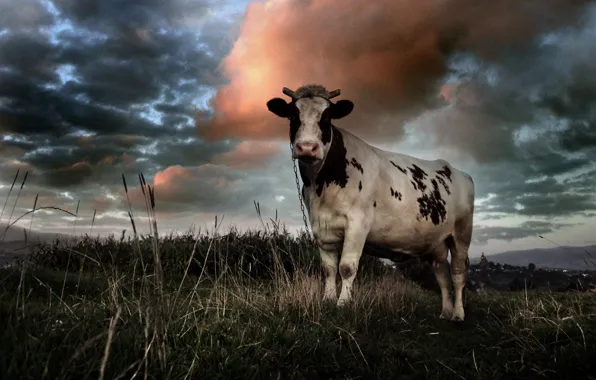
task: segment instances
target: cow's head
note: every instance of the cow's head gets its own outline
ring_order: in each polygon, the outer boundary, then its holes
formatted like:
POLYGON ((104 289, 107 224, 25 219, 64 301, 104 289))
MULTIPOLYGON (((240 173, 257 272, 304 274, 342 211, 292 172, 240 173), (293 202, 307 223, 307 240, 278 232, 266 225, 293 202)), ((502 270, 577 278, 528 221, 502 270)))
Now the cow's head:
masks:
POLYGON ((350 114, 355 106, 348 100, 341 100, 335 103, 331 102, 330 99, 339 95, 341 90, 329 92, 322 86, 314 85, 308 85, 300 88, 295 92, 287 88, 283 88, 283 93, 291 97, 290 103, 280 98, 273 98, 267 102, 267 106, 270 111, 280 117, 290 119, 290 138, 294 158, 300 159, 304 164, 315 164, 323 160, 330 148, 332 135, 331 119, 340 119, 350 114))

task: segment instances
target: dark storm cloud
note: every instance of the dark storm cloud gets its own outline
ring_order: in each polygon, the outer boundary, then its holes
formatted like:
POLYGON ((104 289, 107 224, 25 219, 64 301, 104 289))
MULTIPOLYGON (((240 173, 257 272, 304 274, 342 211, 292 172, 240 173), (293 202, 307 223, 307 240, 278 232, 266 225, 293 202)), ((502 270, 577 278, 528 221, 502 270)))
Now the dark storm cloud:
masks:
POLYGON ((0 0, 0 15, 11 22, 2 22, 3 32, 0 36, 0 133, 11 137, 0 142, 4 158, 19 159, 18 163, 3 163, 4 168, 25 168, 30 171, 30 179, 50 187, 70 189, 85 184, 119 182, 119 172, 144 172, 149 175, 170 165, 199 165, 232 148, 233 144, 207 144, 194 138, 192 102, 222 81, 218 71, 218 63, 228 43, 227 35, 232 19, 210 17, 211 1, 160 0, 120 1, 56 0, 49 2, 28 0, 17 5, 14 1, 0 0))
POLYGON ((433 134, 440 145, 452 148, 473 158, 477 165, 473 172, 478 198, 495 195, 476 209, 490 218, 503 213, 547 218, 585 214, 596 209, 595 183, 590 177, 596 161, 596 68, 592 61, 596 53, 594 38, 596 31, 596 5, 586 7, 582 17, 549 35, 542 35, 523 49, 513 48, 493 60, 481 60, 469 52, 453 58, 452 67, 459 76, 460 83, 450 96, 451 106, 424 116, 414 124, 421 132, 433 134))
POLYGON ((129 25, 135 27, 144 27, 156 24, 158 28, 170 26, 174 23, 178 23, 185 18, 200 18, 206 15, 210 6, 214 5, 216 1, 202 0, 191 1, 179 0, 164 1, 160 0, 140 0, 132 2, 125 0, 54 0, 55 5, 65 16, 78 23, 91 26, 95 29, 107 32, 111 32, 115 28, 129 25))
POLYGON ((55 71, 55 63, 58 53, 55 47, 50 44, 46 36, 38 32, 22 32, 10 33, 10 32, 0 37, 0 66, 11 69, 32 79, 57 84, 59 77, 55 71))
MULTIPOLYGON (((560 170, 555 159, 554 163, 555 169, 547 169, 542 172, 534 170, 531 162, 496 166, 475 175, 475 180, 478 198, 483 198, 490 195, 490 199, 475 208, 476 212, 488 214, 490 218, 502 213, 513 215, 545 217, 546 218, 580 215, 596 210, 596 200, 594 196, 594 190, 596 186, 596 179, 593 175, 594 171, 586 173, 574 174, 560 170), (561 174, 562 178, 557 179, 552 176, 561 174)), ((582 168, 586 166, 582 165, 563 165, 572 168, 582 168)))
POLYGON ((41 26, 49 26, 55 21, 54 17, 40 1, 36 0, 18 0, 18 7, 15 6, 15 0, 0 0, 0 30, 4 29, 17 30, 24 30, 32 28, 38 29, 41 26))
MULTIPOLYGON (((119 173, 143 172, 149 179, 153 172, 174 165, 194 166, 211 160, 216 156, 229 150, 231 145, 224 142, 210 144, 192 139, 183 139, 176 137, 162 137, 158 140, 144 136, 117 134, 113 135, 68 135, 53 139, 50 145, 44 137, 32 136, 27 140, 10 140, 0 141, 0 152, 5 152, 4 157, 12 157, 24 161, 19 167, 31 170, 30 179, 40 181, 40 184, 63 189, 96 183, 112 185, 121 183, 119 173)), ((16 172, 7 169, 10 178, 16 172)))

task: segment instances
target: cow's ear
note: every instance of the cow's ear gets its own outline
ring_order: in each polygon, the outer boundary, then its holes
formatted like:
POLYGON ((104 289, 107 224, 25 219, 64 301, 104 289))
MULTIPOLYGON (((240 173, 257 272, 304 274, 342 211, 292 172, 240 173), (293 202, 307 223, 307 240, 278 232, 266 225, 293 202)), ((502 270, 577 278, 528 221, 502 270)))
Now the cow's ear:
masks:
POLYGON ((340 119, 348 115, 353 111, 354 105, 352 101, 348 100, 340 100, 333 104, 332 103, 331 110, 331 118, 334 119, 340 119))
POLYGON ((289 105, 284 99, 278 98, 272 98, 274 99, 270 99, 267 103, 267 107, 269 110, 271 112, 282 118, 286 118, 290 116, 290 109, 289 105))

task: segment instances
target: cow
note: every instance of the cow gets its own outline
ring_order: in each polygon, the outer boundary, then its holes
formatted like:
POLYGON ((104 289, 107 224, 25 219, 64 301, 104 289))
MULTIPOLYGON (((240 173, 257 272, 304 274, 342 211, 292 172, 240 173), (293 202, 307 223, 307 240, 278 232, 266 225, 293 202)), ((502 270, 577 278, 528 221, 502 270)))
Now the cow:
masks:
POLYGON ((335 126, 332 121, 344 118, 353 111, 354 103, 349 100, 330 101, 340 94, 340 90, 328 91, 322 85, 310 84, 293 91, 284 86, 283 93, 291 98, 290 102, 278 97, 270 99, 267 103, 268 110, 279 117, 289 119, 289 132, 293 159, 297 159, 303 185, 301 191, 310 221, 312 232, 319 249, 325 280, 323 300, 336 302, 339 307, 352 300, 352 288, 363 252, 378 257, 416 257, 432 262, 433 271, 441 290, 442 306, 439 318, 462 322, 465 316, 463 298, 469 264, 468 251, 472 236, 475 189, 471 176, 453 167, 445 160, 425 160, 376 148, 346 130, 335 126), (341 277, 341 292, 337 298, 336 277, 338 270, 341 277), (453 282, 454 303, 449 293, 453 282), (451 252, 451 265, 447 259, 451 252))

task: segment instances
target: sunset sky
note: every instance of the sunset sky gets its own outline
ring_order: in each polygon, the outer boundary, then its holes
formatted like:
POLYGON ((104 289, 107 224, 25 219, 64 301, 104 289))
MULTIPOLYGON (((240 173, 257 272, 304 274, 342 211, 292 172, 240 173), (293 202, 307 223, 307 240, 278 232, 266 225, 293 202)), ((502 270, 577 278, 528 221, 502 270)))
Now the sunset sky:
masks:
MULTIPOLYGON (((261 227, 252 201, 259 201, 264 220, 278 215, 291 231, 303 226, 290 154, 287 122, 268 112, 264 103, 272 97, 283 97, 281 89, 314 82, 343 92, 339 98, 354 101, 354 113, 335 123, 377 146, 427 159, 443 158, 473 176, 477 195, 472 256, 511 250, 553 246, 539 234, 561 245, 588 245, 596 242, 596 2, 560 0, 527 1, 421 0, 238 0, 0 0, 0 199, 2 203, 19 168, 18 188, 26 170, 30 173, 12 219, 31 209, 38 193, 38 206, 57 206, 74 212, 78 200, 81 204, 76 231, 88 232, 94 210, 98 210, 94 232, 104 234, 130 230, 121 173, 126 176, 136 217, 145 214, 136 174, 141 172, 155 188, 157 215, 161 232, 186 231, 192 225, 212 228, 216 214, 225 228, 232 224, 241 229, 261 227)), ((72 233, 74 219, 53 211, 35 213, 33 230, 72 233)), ((6 223, 15 197, 14 192, 1 222, 6 223)), ((138 221, 139 230, 148 232, 147 222, 138 221)), ((30 218, 19 225, 29 227, 30 218)))

